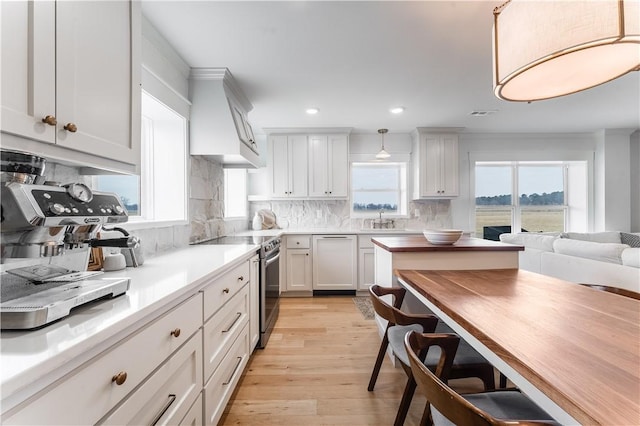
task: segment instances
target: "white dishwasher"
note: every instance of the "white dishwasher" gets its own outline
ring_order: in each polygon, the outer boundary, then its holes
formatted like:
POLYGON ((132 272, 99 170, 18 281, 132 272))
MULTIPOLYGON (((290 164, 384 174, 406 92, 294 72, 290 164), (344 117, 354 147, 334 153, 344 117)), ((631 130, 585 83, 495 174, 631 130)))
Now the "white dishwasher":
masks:
POLYGON ((356 235, 313 235, 313 288, 314 294, 354 294, 357 287, 357 239, 356 235))

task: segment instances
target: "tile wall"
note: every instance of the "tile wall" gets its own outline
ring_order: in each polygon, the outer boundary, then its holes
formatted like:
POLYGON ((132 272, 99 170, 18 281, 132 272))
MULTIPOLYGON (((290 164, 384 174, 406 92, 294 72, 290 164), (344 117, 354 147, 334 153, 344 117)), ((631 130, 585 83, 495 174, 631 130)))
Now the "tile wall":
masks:
MULTIPOLYGON (((329 228, 345 230, 352 230, 367 229, 371 227, 371 219, 354 219, 350 218, 349 202, 345 200, 333 200, 329 201, 317 200, 307 201, 274 201, 252 202, 250 209, 251 216, 260 209, 269 209, 275 213, 278 226, 283 229, 310 228, 329 228)), ((450 204, 450 200, 423 200, 409 202, 410 217, 395 219, 396 228, 403 229, 450 228, 452 222, 450 204)))

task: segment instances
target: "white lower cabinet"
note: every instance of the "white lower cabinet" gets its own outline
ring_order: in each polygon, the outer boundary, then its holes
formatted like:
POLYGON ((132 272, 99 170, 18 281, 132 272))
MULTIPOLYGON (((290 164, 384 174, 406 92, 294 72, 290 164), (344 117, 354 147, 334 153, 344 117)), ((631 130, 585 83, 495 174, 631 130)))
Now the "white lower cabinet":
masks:
POLYGON ((196 400, 185 416, 180 423, 181 426, 201 426, 203 423, 203 399, 201 391, 196 400))
POLYGON ((248 327, 246 324, 245 327, 215 370, 212 377, 206 384, 204 390, 204 424, 209 425, 216 425, 222 416, 224 409, 230 398, 234 389, 237 384, 248 361, 250 354, 250 348, 248 327))
POLYGON ((313 290, 357 290, 357 240, 356 235, 313 235, 313 290))
MULTIPOLYGON (((202 294, 197 294, 153 321, 100 355, 41 391, 29 400, 7 413, 3 413, 2 424, 45 424, 50 425, 95 424, 119 404, 142 383, 197 331, 202 326, 202 294)), ((180 369, 180 361, 174 361, 167 371, 169 374, 180 369)), ((184 355, 188 358, 195 355, 187 349, 184 355)), ((193 342, 200 342, 200 338, 194 338, 193 342)), ((195 360, 191 358, 186 362, 195 360)))
POLYGON ((228 351, 232 344, 244 329, 249 321, 249 286, 246 286, 227 303, 209 320, 204 324, 204 357, 205 361, 204 372, 205 383, 218 367, 221 361, 228 351))
POLYGON ((202 388, 202 336, 200 330, 179 350, 148 379, 144 384, 129 397, 112 413, 97 424, 104 425, 167 425, 182 424, 181 420, 185 417, 191 406, 198 397, 202 388))
POLYGON ((249 294, 249 331, 252 351, 256 346, 260 337, 260 318, 259 305, 260 303, 259 296, 260 298, 259 287, 260 261, 258 255, 251 258, 250 263, 251 270, 250 271, 249 294))
POLYGON ((311 235, 292 235, 286 237, 286 291, 312 291, 312 267, 311 244, 311 235))
POLYGON ((374 248, 359 248, 359 259, 358 263, 359 267, 358 276, 358 290, 368 290, 371 285, 375 284, 375 265, 374 248))
POLYGON ((214 278, 195 294, 178 305, 159 312, 153 319, 112 346, 55 382, 42 383, 35 394, 2 414, 2 425, 190 425, 195 426, 217 424, 246 366, 253 347, 250 329, 252 322, 257 329, 251 333, 260 333, 255 324, 258 314, 257 295, 258 265, 255 256, 236 263, 224 273, 214 278))

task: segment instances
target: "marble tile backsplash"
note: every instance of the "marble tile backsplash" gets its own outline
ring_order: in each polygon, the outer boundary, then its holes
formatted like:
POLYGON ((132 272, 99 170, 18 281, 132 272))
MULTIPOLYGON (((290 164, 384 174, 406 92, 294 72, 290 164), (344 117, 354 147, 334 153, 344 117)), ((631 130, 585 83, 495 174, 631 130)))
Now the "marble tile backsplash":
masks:
MULTIPOLYGON (((277 220, 277 224, 281 229, 310 228, 335 228, 345 230, 371 229, 371 218, 350 218, 350 209, 349 202, 345 200, 318 200, 286 201, 274 201, 252 202, 250 210, 251 216, 260 209, 268 209, 274 212, 277 220)), ((395 218, 395 229, 404 229, 450 228, 452 223, 451 204, 449 200, 422 200, 409 202, 409 218, 395 218)))

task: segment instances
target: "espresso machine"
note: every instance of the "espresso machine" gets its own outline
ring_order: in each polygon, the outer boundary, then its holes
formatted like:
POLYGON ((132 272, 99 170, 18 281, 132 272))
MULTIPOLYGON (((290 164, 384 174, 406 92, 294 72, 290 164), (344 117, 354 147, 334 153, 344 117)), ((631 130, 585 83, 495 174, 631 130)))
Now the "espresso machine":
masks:
POLYGON ((45 159, 33 154, 16 151, 2 150, 0 166, 1 179, 0 258, 0 325, 3 330, 38 328, 69 315, 73 308, 98 299, 118 296, 129 290, 130 278, 102 278, 99 271, 86 271, 92 247, 115 247, 134 248, 138 243, 135 237, 101 240, 97 238, 102 227, 120 224, 128 220, 127 212, 119 197, 112 193, 93 191, 83 183, 60 184, 44 182, 45 159))

